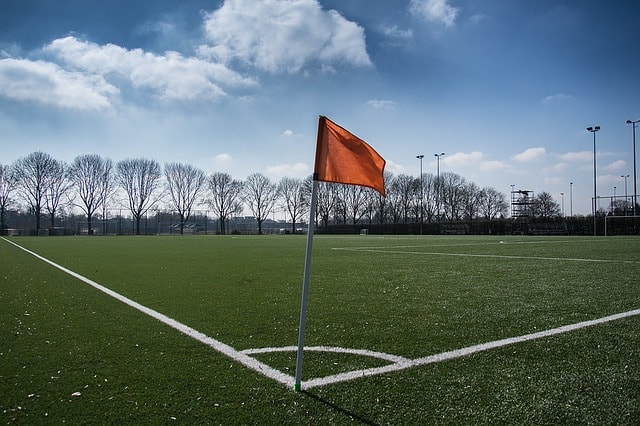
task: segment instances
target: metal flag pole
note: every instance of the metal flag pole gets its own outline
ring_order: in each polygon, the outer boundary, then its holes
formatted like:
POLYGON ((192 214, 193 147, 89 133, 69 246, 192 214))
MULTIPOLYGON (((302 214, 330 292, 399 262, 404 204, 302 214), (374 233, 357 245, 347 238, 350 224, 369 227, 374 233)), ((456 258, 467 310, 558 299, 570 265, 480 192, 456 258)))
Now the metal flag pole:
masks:
POLYGON ((314 216, 316 207, 318 186, 317 173, 314 173, 313 180, 307 236, 306 253, 304 271, 299 330, 297 356, 296 359, 296 368, 294 388, 296 392, 301 392, 301 380, 305 332, 306 324, 306 315, 309 285, 314 226, 314 216))

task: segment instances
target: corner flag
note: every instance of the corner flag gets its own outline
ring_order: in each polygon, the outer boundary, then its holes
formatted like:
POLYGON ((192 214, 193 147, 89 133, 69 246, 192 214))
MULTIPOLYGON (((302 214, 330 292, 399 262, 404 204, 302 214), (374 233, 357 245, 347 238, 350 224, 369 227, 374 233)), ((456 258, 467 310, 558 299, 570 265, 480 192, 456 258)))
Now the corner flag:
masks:
POLYGON ((301 389, 301 379, 309 282, 315 214, 317 199, 318 182, 322 181, 364 186, 374 189, 385 197, 384 180, 384 174, 385 160, 372 148, 365 142, 325 117, 321 115, 319 119, 315 161, 308 227, 300 320, 294 389, 298 393, 301 389))
POLYGON ((319 119, 314 172, 317 174, 317 180, 322 181, 365 186, 376 190, 385 197, 384 178, 383 172, 386 162, 375 150, 364 141, 330 120, 321 115, 319 119))

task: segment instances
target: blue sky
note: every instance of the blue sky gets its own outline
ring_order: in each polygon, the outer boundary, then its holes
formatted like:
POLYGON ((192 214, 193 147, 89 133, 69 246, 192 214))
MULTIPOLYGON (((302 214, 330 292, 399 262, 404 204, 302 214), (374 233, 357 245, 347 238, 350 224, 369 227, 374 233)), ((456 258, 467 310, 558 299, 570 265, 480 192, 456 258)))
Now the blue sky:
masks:
POLYGON ((225 0, 90 1, 6 0, 0 2, 0 163, 6 164, 39 149, 69 163, 79 154, 95 153, 118 160, 145 156, 161 162, 186 162, 209 172, 224 171, 241 180, 258 171, 277 181, 284 176, 304 177, 311 173, 318 115, 325 115, 370 143, 388 162, 388 171, 419 176, 420 164, 415 155, 425 154, 424 171, 436 174, 435 153, 445 152, 439 170, 457 173, 481 186, 491 186, 507 194, 511 188, 550 192, 570 213, 569 184, 573 182, 573 213, 588 213, 593 192, 593 137, 585 127, 601 125, 597 138, 598 196, 624 195, 624 175, 629 174, 628 193, 633 193, 632 128, 624 121, 640 119, 640 2, 633 0, 603 1, 523 0, 225 0))

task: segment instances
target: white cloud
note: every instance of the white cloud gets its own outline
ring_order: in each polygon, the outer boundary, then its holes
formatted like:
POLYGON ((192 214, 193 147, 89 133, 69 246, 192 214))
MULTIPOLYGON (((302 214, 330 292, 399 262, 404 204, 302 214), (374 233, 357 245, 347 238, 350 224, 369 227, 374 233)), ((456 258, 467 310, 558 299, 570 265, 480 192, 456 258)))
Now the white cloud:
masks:
POLYGON ((553 185, 559 185, 563 183, 564 183, 564 179, 563 179, 559 177, 546 177, 542 180, 546 183, 544 184, 553 185))
POLYGON ((106 82, 102 76, 89 73, 67 71, 55 64, 42 61, 34 61, 8 58, 0 60, 0 95, 12 99, 23 101, 32 101, 64 108, 84 110, 100 110, 110 108, 111 104, 110 98, 118 94, 120 90, 106 82))
POLYGON ((107 77, 113 76, 123 78, 131 83, 134 87, 152 89, 160 98, 174 99, 218 98, 226 94, 220 86, 241 87, 248 87, 256 85, 256 81, 242 76, 224 65, 210 62, 194 57, 185 58, 176 52, 167 52, 163 55, 158 55, 138 49, 129 50, 113 44, 100 45, 76 39, 72 36, 55 40, 45 47, 45 51, 53 54, 70 68, 85 72, 101 74, 107 77))
POLYGON ((296 163, 292 164, 281 164, 267 167, 265 174, 272 179, 279 180, 284 177, 304 178, 311 174, 311 169, 309 165, 302 163, 296 163))
POLYGON ((574 99, 573 96, 567 95, 563 93, 557 93, 559 94, 552 95, 545 97, 542 101, 543 104, 547 104, 555 102, 566 101, 574 99))
POLYGON ((448 0, 411 0, 409 8, 410 13, 414 15, 422 18, 429 22, 439 23, 447 27, 451 27, 455 25, 455 21, 459 12, 459 8, 454 7, 448 4, 448 0))
POLYGON ((561 162, 554 165, 550 168, 551 171, 555 173, 561 173, 569 169, 569 164, 565 162, 561 162))
POLYGON ((398 40, 407 40, 413 38, 413 29, 408 29, 404 30, 399 28, 396 24, 390 26, 386 25, 382 25, 378 27, 380 32, 387 37, 398 40))
POLYGON ((385 170, 385 172, 390 172, 395 175, 399 174, 406 173, 406 168, 402 165, 394 162, 394 161, 386 159, 385 170))
POLYGON ((589 151, 583 151, 579 152, 568 152, 559 156, 560 159, 564 161, 588 161, 592 160, 593 156, 593 153, 589 151))
POLYGON ((480 164, 483 160, 484 154, 475 150, 474 152, 468 153, 458 152, 451 155, 446 156, 440 161, 444 164, 454 169, 476 164, 480 164))
POLYGON ((482 14, 476 14, 472 16, 469 19, 469 21, 474 24, 478 24, 485 20, 486 19, 486 15, 482 14))
POLYGON ((225 153, 221 153, 221 154, 216 155, 215 160, 218 163, 228 163, 232 161, 233 159, 231 155, 225 153))
POLYGON ((253 0, 225 0, 224 4, 217 10, 205 16, 204 28, 211 45, 200 46, 199 53, 226 63, 236 60, 268 72, 277 73, 281 72, 296 73, 304 68, 333 69, 336 64, 347 64, 357 66, 372 66, 367 52, 364 31, 358 24, 347 20, 335 10, 323 10, 317 0, 266 0, 257 2, 253 0))
POLYGON ((527 162, 536 160, 542 158, 546 155, 546 149, 542 147, 535 148, 530 148, 518 154, 513 157, 514 160, 520 162, 527 162))
POLYGON ((305 134, 293 132, 295 131, 288 129, 282 133, 283 136, 288 138, 293 137, 303 137, 304 135, 305 134))
POLYGON ((622 170, 626 167, 626 162, 623 160, 617 160, 603 167, 604 172, 605 171, 614 172, 622 170))
POLYGON ((375 109, 384 110, 394 109, 397 105, 396 102, 389 100, 369 100, 368 102, 367 100, 367 105, 375 109))
POLYGON ((484 161, 480 163, 480 170, 483 171, 492 171, 501 170, 509 167, 504 163, 500 161, 494 160, 490 160, 492 161, 484 161))

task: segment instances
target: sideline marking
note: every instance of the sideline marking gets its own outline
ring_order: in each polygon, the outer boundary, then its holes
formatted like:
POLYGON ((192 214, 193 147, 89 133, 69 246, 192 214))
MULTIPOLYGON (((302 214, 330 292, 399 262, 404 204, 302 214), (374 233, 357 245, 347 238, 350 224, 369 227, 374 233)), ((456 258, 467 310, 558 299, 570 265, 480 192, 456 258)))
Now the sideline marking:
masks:
POLYGON ((134 301, 75 272, 60 265, 3 237, 2 239, 39 259, 60 270, 135 309, 150 316, 155 319, 209 346, 215 350, 252 369, 278 382, 288 386, 292 386, 294 381, 293 377, 283 373, 229 346, 167 316, 134 301))
POLYGON ((395 250, 367 248, 354 248, 334 247, 333 250, 340 251, 365 252, 374 253, 397 254, 422 255, 437 256, 464 257, 496 258, 503 259, 539 260, 556 261, 589 262, 592 263, 611 263, 634 264, 640 264, 640 261, 628 260, 602 259, 572 258, 547 257, 535 256, 498 255, 490 254, 456 253, 430 252, 395 250))
MULTIPOLYGON (((538 332, 470 346, 412 360, 404 357, 361 349, 353 349, 323 346, 305 347, 306 351, 320 351, 369 356, 386 360, 392 363, 386 366, 352 371, 329 376, 302 381, 302 389, 307 389, 406 369, 454 359, 497 348, 565 333, 600 324, 640 315, 640 309, 615 314, 600 318, 567 325, 538 332)), ((296 351, 297 347, 250 349, 239 351, 165 315, 138 303, 104 286, 58 264, 3 237, 0 237, 3 240, 46 263, 145 314, 199 341, 245 366, 288 387, 292 387, 294 383, 294 377, 284 373, 257 360, 248 355, 275 352, 296 351)))

